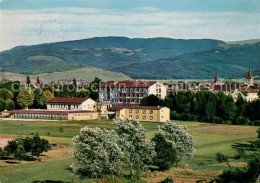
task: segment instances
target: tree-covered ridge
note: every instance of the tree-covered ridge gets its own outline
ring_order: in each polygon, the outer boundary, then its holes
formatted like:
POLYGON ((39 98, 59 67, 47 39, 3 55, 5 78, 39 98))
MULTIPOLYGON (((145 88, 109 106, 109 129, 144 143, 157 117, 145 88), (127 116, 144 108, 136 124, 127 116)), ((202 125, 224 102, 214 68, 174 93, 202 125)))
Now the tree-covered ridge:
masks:
POLYGON ((123 37, 102 37, 98 38, 37 45, 19 47, 6 51, 0 53, 0 66, 2 71, 21 72, 29 74, 35 74, 45 72, 63 72, 70 69, 68 67, 91 66, 117 72, 122 72, 134 78, 151 78, 155 79, 184 78, 197 78, 195 79, 212 78, 217 69, 221 78, 244 78, 249 67, 253 68, 254 75, 259 73, 259 67, 258 58, 259 60, 260 47, 258 42, 253 42, 249 44, 230 44, 222 41, 209 39, 186 40, 165 38, 137 39, 131 39, 123 37), (30 61, 32 57, 34 61, 30 61))

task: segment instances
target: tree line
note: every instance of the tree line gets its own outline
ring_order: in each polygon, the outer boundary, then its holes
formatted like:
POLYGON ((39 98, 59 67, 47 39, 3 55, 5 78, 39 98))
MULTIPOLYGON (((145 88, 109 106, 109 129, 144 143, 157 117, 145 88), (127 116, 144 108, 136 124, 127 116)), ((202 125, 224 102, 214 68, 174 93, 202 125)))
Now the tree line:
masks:
MULTIPOLYGON (((21 85, 21 83, 17 81, 18 82, 9 82, 0 84, 0 111, 9 110, 19 109, 32 108, 46 108, 47 103, 51 98, 56 97, 70 97, 91 98, 94 100, 98 100, 98 88, 101 81, 99 78, 95 78, 90 84, 90 85, 85 88, 78 88, 76 79, 73 79, 72 84, 61 85, 58 83, 51 86, 43 87, 43 88, 32 86, 29 75, 26 80, 26 85, 21 85)), ((39 78, 37 78, 37 84, 39 84, 39 78)))
POLYGON ((196 93, 189 91, 181 91, 175 94, 171 94, 163 100, 153 95, 148 96, 143 98, 140 105, 147 106, 164 106, 170 108, 171 112, 170 113, 171 119, 175 120, 196 121, 208 122, 212 123, 225 124, 248 125, 260 125, 260 100, 255 100, 251 102, 248 102, 243 99, 241 95, 239 95, 237 100, 238 101, 234 102, 232 97, 223 93, 223 92, 214 93, 207 91, 201 91, 196 93))

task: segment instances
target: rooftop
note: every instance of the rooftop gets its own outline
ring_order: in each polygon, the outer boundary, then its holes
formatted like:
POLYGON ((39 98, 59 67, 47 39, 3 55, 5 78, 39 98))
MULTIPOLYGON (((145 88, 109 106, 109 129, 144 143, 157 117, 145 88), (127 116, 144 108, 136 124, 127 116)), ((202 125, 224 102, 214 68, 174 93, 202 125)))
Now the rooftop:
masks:
POLYGON ((87 100, 89 98, 76 98, 60 97, 56 97, 51 99, 47 102, 50 103, 61 103, 76 104, 80 104, 87 100))
POLYGON ((78 113, 92 113, 95 111, 81 110, 45 110, 35 109, 31 109, 25 110, 27 109, 24 109, 20 110, 15 110, 7 111, 5 112, 14 113, 26 113, 41 114, 47 114, 45 113, 52 114, 63 114, 78 113))
POLYGON ((109 109, 109 110, 114 111, 118 111, 124 109, 139 109, 154 110, 159 110, 163 107, 157 106, 114 106, 110 108, 109 109))
POLYGON ((101 85, 101 88, 109 88, 107 87, 114 88, 148 88, 157 82, 153 81, 108 81, 110 82, 106 82, 101 85))

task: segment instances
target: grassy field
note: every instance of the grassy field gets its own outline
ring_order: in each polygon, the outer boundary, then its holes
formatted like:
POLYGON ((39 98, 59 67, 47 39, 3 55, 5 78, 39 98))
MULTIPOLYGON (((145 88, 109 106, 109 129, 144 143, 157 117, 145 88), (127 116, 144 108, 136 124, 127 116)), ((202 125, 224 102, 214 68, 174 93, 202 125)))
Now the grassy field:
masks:
MULTIPOLYGON (((112 120, 79 121, 81 122, 52 121, 8 121, 0 120, 0 137, 14 137, 34 134, 38 132, 40 136, 47 139, 53 144, 57 144, 52 150, 48 152, 48 156, 42 156, 41 161, 37 162, 15 162, 15 164, 11 164, 3 160, 0 160, 0 183, 11 182, 36 182, 50 180, 50 181, 77 182, 94 182, 90 179, 81 179, 69 170, 69 166, 73 161, 69 153, 72 147, 72 142, 71 138, 79 133, 79 129, 84 126, 92 127, 113 128, 112 120), (62 135, 59 131, 60 126, 64 128, 64 132, 62 135)), ((218 164, 215 160, 215 154, 218 152, 222 152, 229 155, 231 163, 230 165, 243 166, 244 159, 236 160, 232 158, 236 153, 231 147, 232 144, 237 143, 244 143, 248 141, 252 141, 256 139, 256 133, 257 127, 247 126, 234 126, 210 124, 205 123, 193 122, 174 121, 175 123, 188 126, 188 130, 194 137, 196 141, 196 154, 193 158, 183 163, 188 163, 190 169, 172 169, 166 172, 157 172, 147 173, 142 176, 142 179, 149 182, 157 182, 168 176, 175 178, 175 182, 194 182, 199 179, 206 179, 215 177, 223 170, 228 168, 225 164, 218 164)), ((159 123, 151 123, 143 122, 142 124, 146 130, 148 138, 152 138, 157 131, 159 123)))

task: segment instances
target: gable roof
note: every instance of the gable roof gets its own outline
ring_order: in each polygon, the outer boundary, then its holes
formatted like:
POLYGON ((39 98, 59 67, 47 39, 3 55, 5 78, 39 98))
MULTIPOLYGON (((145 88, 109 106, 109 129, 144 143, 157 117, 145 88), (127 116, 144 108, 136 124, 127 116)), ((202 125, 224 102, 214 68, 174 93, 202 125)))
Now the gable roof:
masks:
POLYGON ((154 81, 134 81, 136 82, 132 81, 108 81, 110 82, 106 82, 101 85, 101 88, 109 88, 107 87, 112 88, 148 88, 154 84, 158 82, 154 81))
POLYGON ((76 104, 80 104, 89 99, 90 98, 76 98, 60 97, 56 97, 51 99, 47 102, 50 103, 61 103, 76 104))

